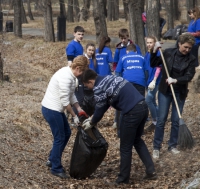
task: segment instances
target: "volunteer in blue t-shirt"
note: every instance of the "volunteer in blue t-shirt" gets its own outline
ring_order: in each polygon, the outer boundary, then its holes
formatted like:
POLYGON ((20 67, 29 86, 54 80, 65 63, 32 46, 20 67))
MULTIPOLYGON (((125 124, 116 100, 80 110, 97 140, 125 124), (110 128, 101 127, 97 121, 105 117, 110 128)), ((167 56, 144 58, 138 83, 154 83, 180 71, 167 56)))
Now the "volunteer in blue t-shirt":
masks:
POLYGON ((102 76, 111 75, 111 70, 110 66, 111 67, 113 63, 112 52, 109 46, 111 41, 110 37, 103 37, 100 42, 99 47, 100 48, 96 49, 96 61, 98 69, 97 73, 102 76))
POLYGON ((137 90, 144 96, 145 96, 146 79, 145 78, 145 69, 146 71, 144 57, 141 55, 136 53, 136 47, 134 44, 130 44, 126 49, 127 54, 122 57, 118 63, 116 70, 116 75, 122 74, 122 77, 132 83, 137 90))

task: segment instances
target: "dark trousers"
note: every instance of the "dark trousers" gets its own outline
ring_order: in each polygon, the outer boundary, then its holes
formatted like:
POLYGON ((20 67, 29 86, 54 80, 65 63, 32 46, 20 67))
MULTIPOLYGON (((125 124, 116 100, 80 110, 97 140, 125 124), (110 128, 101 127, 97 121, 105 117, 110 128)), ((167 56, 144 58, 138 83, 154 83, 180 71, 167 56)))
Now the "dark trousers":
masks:
POLYGON ((144 126, 148 116, 148 107, 144 100, 142 104, 138 103, 133 109, 126 114, 122 116, 120 127, 120 173, 117 180, 118 182, 127 183, 129 182, 131 168, 132 152, 132 147, 134 146, 140 158, 144 164, 146 168, 146 174, 155 172, 154 164, 151 157, 146 145, 141 137, 144 129, 144 126))
POLYGON ((196 57, 195 66, 196 67, 200 66, 199 65, 198 58, 198 51, 200 44, 197 44, 193 45, 193 46, 191 50, 191 54, 195 56, 196 57))
POLYGON ((141 95, 145 96, 145 87, 141 85, 133 83, 131 84, 139 91, 141 95))
POLYGON ((48 123, 50 126, 53 136, 54 140, 53 142, 53 146, 49 156, 49 160, 51 161, 52 165, 51 171, 56 173, 63 172, 63 168, 61 162, 62 153, 64 150, 65 146, 66 146, 71 134, 71 130, 70 128, 66 117, 65 114, 60 112, 48 109, 49 108, 42 107, 42 113, 45 119, 48 123))

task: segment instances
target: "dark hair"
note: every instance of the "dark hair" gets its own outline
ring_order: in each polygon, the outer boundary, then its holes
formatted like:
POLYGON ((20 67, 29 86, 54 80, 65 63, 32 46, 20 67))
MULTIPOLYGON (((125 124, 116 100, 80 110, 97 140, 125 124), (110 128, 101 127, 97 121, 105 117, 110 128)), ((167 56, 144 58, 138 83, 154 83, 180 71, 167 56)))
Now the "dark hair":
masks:
POLYGON ((81 80, 83 83, 86 83, 90 80, 95 80, 97 76, 97 73, 94 71, 90 69, 88 69, 82 73, 81 80))
POLYGON ((131 44, 127 46, 126 49, 127 51, 131 51, 136 52, 137 50, 136 49, 136 45, 135 44, 131 44))
POLYGON ((129 34, 128 29, 123 28, 119 30, 118 34, 119 38, 122 38, 129 37, 129 34))
POLYGON ((110 37, 102 37, 102 38, 99 45, 99 53, 102 53, 103 49, 104 48, 106 43, 111 42, 111 41, 110 37))
POLYGON ((184 34, 179 36, 178 41, 180 44, 189 43, 192 45, 196 44, 195 43, 195 37, 193 36, 189 33, 188 34, 184 34))
POLYGON ((191 15, 191 13, 193 13, 195 18, 194 19, 195 21, 200 18, 200 11, 198 7, 195 7, 195 8, 188 10, 188 14, 191 15))
POLYGON ((96 66, 96 62, 95 49, 95 44, 93 43, 88 43, 86 46, 86 51, 89 46, 90 46, 94 47, 94 54, 92 55, 92 59, 94 63, 94 67, 96 68, 97 64, 96 66))
POLYGON ((74 29, 74 33, 79 32, 85 32, 84 28, 81 26, 76 26, 74 29))

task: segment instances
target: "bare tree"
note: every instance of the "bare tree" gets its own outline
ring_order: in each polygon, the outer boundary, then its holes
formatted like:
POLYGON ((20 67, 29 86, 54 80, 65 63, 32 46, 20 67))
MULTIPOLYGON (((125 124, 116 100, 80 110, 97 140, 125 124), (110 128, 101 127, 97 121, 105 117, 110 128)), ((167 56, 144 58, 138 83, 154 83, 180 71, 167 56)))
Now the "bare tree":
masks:
POLYGON ((38 6, 39 4, 39 9, 42 11, 44 19, 44 26, 45 24, 44 33, 44 40, 50 42, 50 41, 55 42, 54 25, 53 27, 52 11, 51 0, 40 0, 38 6))
POLYGON ((22 28, 21 13, 21 7, 22 1, 20 0, 15 0, 13 6, 14 4, 14 35, 18 37, 22 37, 22 28))
POLYGON ((26 16, 25 7, 24 9, 23 1, 21 4, 21 8, 22 10, 21 11, 22 23, 28 23, 26 16))
POLYGON ((27 5, 28 13, 30 20, 34 20, 31 9, 30 1, 32 0, 27 0, 27 5))
POLYGON ((174 19, 173 15, 175 15, 173 13, 174 9, 173 4, 173 0, 169 0, 169 5, 168 3, 167 9, 168 23, 168 29, 173 28, 174 28, 174 19))
POLYGON ((14 5, 14 0, 10 0, 9 3, 9 8, 10 10, 13 9, 14 5))
POLYGON ((74 0, 73 6, 75 14, 75 21, 78 22, 80 21, 80 14, 79 1, 78 0, 74 0))
POLYGON ((0 0, 0 11, 2 11, 2 0, 0 0))
POLYGON ((102 37, 107 36, 108 36, 107 30, 106 19, 105 21, 104 7, 103 0, 93 0, 93 14, 94 20, 96 31, 96 42, 98 45, 102 37))
POLYGON ((147 13, 147 27, 148 35, 152 35, 156 37, 159 41, 160 39, 160 22, 159 5, 159 0, 147 0, 147 9, 146 7, 147 13))
POLYGON ((74 22, 73 9, 73 0, 68 0, 68 4, 67 17, 68 22, 74 22))
POLYGON ((173 0, 173 16, 174 20, 178 20, 180 15, 180 12, 178 8, 178 1, 177 0, 173 0))
POLYGON ((108 21, 112 21, 120 19, 119 18, 119 0, 114 0, 116 1, 111 0, 108 0, 108 4, 107 2, 108 6, 108 10, 107 15, 108 21))
POLYGON ((123 0, 124 14, 125 19, 127 22, 128 18, 128 4, 127 0, 123 0))
POLYGON ((81 10, 82 14, 82 18, 85 22, 86 21, 89 19, 89 12, 91 0, 83 0, 83 6, 81 10))
POLYGON ((65 4, 64 0, 59 0, 60 6, 60 17, 65 17, 66 19, 67 15, 65 5, 65 4))
POLYGON ((130 0, 128 1, 129 15, 129 23, 130 33, 130 37, 135 43, 139 45, 143 54, 145 53, 145 49, 144 32, 144 28, 141 16, 142 14, 143 9, 144 5, 144 0, 139 0, 141 1, 135 0, 130 0))

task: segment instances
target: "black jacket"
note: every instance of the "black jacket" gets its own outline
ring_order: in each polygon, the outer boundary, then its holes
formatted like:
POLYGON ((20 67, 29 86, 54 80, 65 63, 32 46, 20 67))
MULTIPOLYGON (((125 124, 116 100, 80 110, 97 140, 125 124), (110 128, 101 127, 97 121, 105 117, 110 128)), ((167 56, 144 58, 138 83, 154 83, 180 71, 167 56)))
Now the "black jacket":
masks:
MULTIPOLYGON (((188 82, 191 81, 194 76, 195 72, 195 60, 196 58, 190 53, 186 55, 183 58, 181 63, 180 73, 179 72, 180 77, 174 79, 177 79, 177 83, 174 85, 179 85, 180 87, 179 86, 180 92, 179 90, 180 95, 180 99, 184 99, 187 97, 188 89, 188 82)), ((175 55, 178 50, 177 48, 168 48, 170 49, 166 49, 163 54, 167 67, 170 77, 172 75, 172 71, 174 60, 175 55)), ((159 86, 159 91, 163 93, 165 95, 168 89, 168 84, 166 83, 167 75, 164 66, 162 68, 162 75, 161 80, 159 86)), ((163 63, 162 60, 161 55, 159 58, 156 53, 151 53, 151 57, 150 61, 151 67, 155 67, 163 63)))

